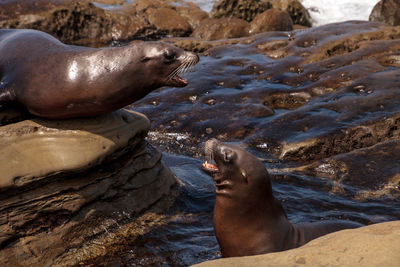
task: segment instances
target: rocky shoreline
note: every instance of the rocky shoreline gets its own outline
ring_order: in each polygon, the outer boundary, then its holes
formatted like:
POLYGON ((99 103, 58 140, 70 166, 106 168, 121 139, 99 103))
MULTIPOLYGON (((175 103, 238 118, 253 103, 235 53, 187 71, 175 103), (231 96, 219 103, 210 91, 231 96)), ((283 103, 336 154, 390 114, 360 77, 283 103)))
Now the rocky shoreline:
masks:
MULTIPOLYGON (((371 14, 370 21, 350 21, 311 28, 310 16, 298 1, 263 0, 259 2, 219 0, 209 15, 192 3, 179 0, 138 0, 131 2, 119 0, 76 1, 56 0, 40 0, 24 2, 6 1, 0 4, 0 28, 35 28, 51 34, 67 44, 91 46, 119 45, 134 40, 161 40, 201 54, 201 61, 187 77, 190 82, 186 88, 162 88, 128 107, 142 113, 120 110, 99 118, 58 121, 42 120, 14 110, 0 110, 0 193, 0 261, 7 266, 56 266, 101 265, 103 259, 117 252, 128 242, 164 223, 164 214, 180 190, 176 178, 162 161, 159 150, 194 157, 201 156, 201 143, 212 137, 228 142, 241 142, 267 162, 273 173, 280 175, 306 175, 333 181, 335 185, 329 193, 343 195, 349 185, 357 191, 351 197, 361 201, 385 198, 397 200, 400 196, 400 97, 398 93, 400 81, 400 28, 395 1, 381 0, 371 14)), ((304 264, 332 264, 336 262, 351 265, 361 259, 375 265, 395 266, 399 261, 399 222, 395 221, 332 234, 292 251, 240 259, 224 259, 199 266, 256 266, 304 264), (385 256, 371 258, 378 249, 385 256), (354 243, 342 241, 351 238, 354 243)))
POLYGON ((161 153, 144 140, 149 127, 149 121, 143 114, 121 110, 95 119, 78 119, 62 121, 50 121, 39 119, 25 120, 0 127, 1 174, 0 187, 1 192, 0 203, 0 260, 6 266, 42 266, 56 263, 61 261, 63 265, 73 265, 88 260, 93 261, 102 255, 96 247, 87 245, 94 241, 110 247, 114 247, 151 229, 151 223, 145 227, 136 225, 144 215, 153 219, 155 223, 162 218, 162 213, 170 204, 177 192, 176 179, 169 169, 161 162, 161 153), (82 245, 85 249, 80 253, 85 256, 68 258, 69 251, 82 250, 82 245), (118 236, 110 241, 109 232, 118 236))

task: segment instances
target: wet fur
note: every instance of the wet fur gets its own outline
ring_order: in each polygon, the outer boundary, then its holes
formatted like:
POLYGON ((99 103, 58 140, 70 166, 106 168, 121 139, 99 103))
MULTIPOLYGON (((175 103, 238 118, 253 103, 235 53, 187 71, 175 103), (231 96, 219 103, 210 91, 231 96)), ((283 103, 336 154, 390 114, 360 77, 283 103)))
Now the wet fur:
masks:
POLYGON ((339 230, 359 227, 363 225, 348 221, 333 221, 299 224, 291 224, 281 204, 273 195, 272 186, 268 172, 263 163, 248 152, 241 148, 224 144, 213 139, 206 142, 206 154, 214 159, 219 171, 210 173, 217 184, 216 197, 214 209, 214 229, 223 257, 243 256, 282 251, 298 247, 316 238, 339 230))
POLYGON ((0 106, 16 103, 25 107, 33 114, 42 117, 55 119, 92 116, 100 115, 126 106, 143 97, 152 91, 163 86, 186 86, 183 80, 176 79, 176 75, 185 71, 199 61, 198 56, 166 43, 158 42, 137 42, 120 47, 93 48, 63 44, 53 37, 43 32, 32 30, 0 30, 0 106))

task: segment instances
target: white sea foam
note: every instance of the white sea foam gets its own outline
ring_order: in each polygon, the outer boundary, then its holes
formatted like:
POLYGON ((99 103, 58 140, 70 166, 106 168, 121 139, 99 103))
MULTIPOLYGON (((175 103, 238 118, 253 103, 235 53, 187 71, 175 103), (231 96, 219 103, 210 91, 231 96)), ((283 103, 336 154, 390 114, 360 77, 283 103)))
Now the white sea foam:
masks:
MULTIPOLYGON (((367 20, 374 6, 380 0, 300 0, 305 8, 307 8, 313 20, 313 26, 318 26, 330 23, 343 21, 350 20, 367 20)), ((200 8, 207 12, 210 12, 216 0, 187 0, 195 3, 200 6, 200 8)))
POLYGON ((379 0, 301 0, 303 5, 309 12, 313 20, 313 26, 318 26, 326 24, 335 22, 339 22, 349 20, 368 20, 370 14, 372 9, 379 0))

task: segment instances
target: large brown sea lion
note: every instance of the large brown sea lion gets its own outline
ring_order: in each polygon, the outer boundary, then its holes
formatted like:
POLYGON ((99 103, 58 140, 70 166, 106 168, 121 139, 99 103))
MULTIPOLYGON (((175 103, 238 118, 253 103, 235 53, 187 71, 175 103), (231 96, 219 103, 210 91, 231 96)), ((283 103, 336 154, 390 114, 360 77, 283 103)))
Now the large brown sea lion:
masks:
POLYGON ((32 30, 8 30, 0 30, 0 105, 3 106, 14 103, 18 103, 26 107, 31 114, 47 118, 67 118, 100 115, 123 107, 143 97, 152 91, 163 86, 183 87, 187 85, 186 81, 177 75, 199 62, 199 56, 163 42, 138 42, 119 47, 93 48, 63 44, 55 38, 43 32, 32 30))
POLYGON ((214 209, 214 231, 221 249, 222 256, 227 257, 251 255, 287 250, 298 247, 318 237, 335 231, 362 226, 358 223, 347 221, 333 221, 299 224, 291 224, 288 219, 282 206, 273 195, 270 178, 264 164, 244 149, 224 144, 213 139, 206 142, 205 148, 207 156, 215 159, 216 165, 209 163, 203 164, 203 169, 212 176, 216 184, 216 199, 214 209))

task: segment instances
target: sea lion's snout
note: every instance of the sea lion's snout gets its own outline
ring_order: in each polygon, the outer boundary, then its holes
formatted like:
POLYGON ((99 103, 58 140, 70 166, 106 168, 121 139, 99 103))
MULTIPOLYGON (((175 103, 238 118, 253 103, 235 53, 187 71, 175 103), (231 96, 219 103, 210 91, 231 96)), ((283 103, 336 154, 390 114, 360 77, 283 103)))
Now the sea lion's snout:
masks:
POLYGON ((235 149, 221 142, 216 139, 209 139, 205 144, 205 157, 206 159, 202 166, 203 170, 210 174, 214 174, 223 172, 227 166, 233 164, 237 156, 235 149))
POLYGON ((204 148, 205 158, 206 158, 204 163, 202 164, 202 168, 206 173, 210 174, 214 174, 219 171, 218 166, 215 164, 213 164, 214 158, 214 150, 216 146, 220 143, 218 140, 214 139, 209 139, 205 144, 204 148))
POLYGON ((180 55, 172 54, 164 54, 165 61, 169 62, 166 64, 172 64, 176 65, 172 72, 168 75, 167 80, 167 86, 184 87, 188 84, 187 80, 179 76, 186 72, 198 63, 200 59, 198 55, 192 52, 182 50, 182 51, 175 52, 180 55))

